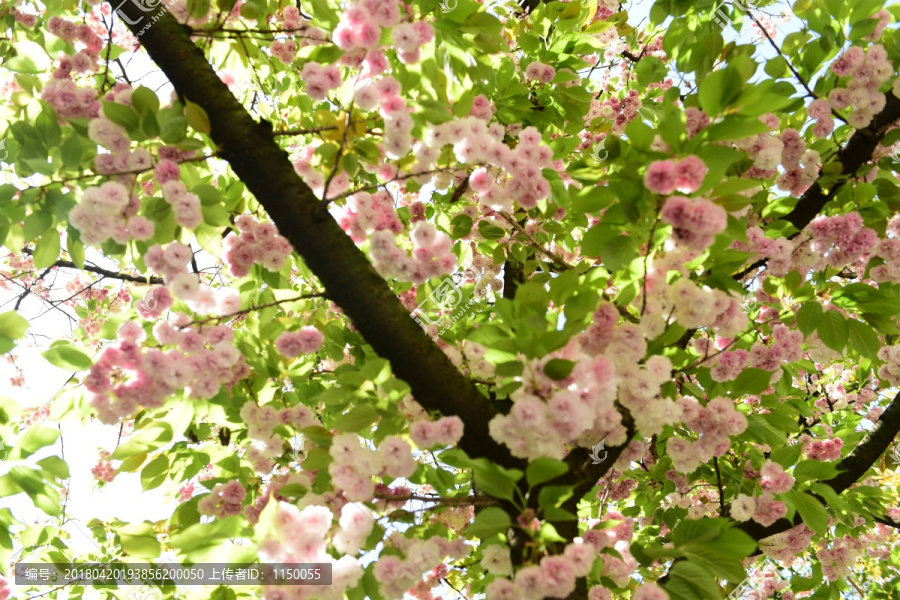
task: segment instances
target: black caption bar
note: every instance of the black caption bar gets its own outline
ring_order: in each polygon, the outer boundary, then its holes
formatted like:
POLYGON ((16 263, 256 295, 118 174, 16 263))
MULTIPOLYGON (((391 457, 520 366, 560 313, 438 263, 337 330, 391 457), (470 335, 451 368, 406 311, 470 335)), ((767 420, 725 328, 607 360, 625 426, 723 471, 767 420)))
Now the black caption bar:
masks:
POLYGON ((132 563, 111 562, 107 563, 18 563, 15 567, 15 585, 46 585, 59 586, 73 584, 106 584, 118 586, 136 586, 149 584, 204 585, 332 585, 332 563, 199 563, 188 566, 170 564, 132 563))

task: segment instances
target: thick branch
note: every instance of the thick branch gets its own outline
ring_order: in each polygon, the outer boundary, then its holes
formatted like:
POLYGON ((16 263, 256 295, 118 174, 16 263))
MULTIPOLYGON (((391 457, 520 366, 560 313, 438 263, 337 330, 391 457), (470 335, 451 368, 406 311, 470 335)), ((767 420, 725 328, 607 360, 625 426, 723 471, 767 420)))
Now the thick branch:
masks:
MULTIPOLYGON (((377 353, 391 362, 394 373, 409 384, 415 399, 427 409, 461 417, 466 430, 459 446, 472 457, 487 457, 502 465, 524 468, 524 461, 512 457, 506 447, 496 443, 489 435, 488 423, 498 411, 459 371, 413 320, 383 278, 377 273, 357 246, 339 227, 326 206, 296 174, 286 152, 274 141, 271 124, 255 122, 215 73, 203 53, 189 38, 190 31, 166 12, 142 34, 140 40, 152 58, 169 79, 179 95, 199 105, 209 117, 211 137, 236 174, 267 211, 272 220, 324 286, 326 294, 338 304, 377 353)), ((127 3, 118 9, 136 24, 128 26, 136 34, 149 24, 149 18, 136 3, 127 3)))
MULTIPOLYGON (((859 445, 836 466, 842 472, 834 478, 822 482, 839 494, 847 489, 866 473, 881 455, 885 452, 900 429, 900 393, 898 393, 890 403, 873 428, 859 445)), ((785 531, 802 523, 798 512, 793 520, 781 519, 767 528, 751 520, 738 526, 757 541, 785 531)))

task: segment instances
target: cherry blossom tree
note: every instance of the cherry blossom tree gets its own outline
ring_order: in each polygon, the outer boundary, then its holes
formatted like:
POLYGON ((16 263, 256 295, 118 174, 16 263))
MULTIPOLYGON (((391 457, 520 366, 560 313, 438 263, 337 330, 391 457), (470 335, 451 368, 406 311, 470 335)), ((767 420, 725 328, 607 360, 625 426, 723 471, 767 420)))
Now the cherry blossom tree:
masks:
MULTIPOLYGON (((900 427, 900 194, 896 172, 900 139, 900 8, 877 0, 801 0, 787 14, 775 3, 561 1, 315 0, 127 0, 120 5, 66 0, 14 0, 0 5, 4 126, 0 215, 4 309, 0 316, 0 348, 11 365, 28 350, 71 373, 64 393, 38 406, 20 390, 36 374, 18 370, 0 407, 3 456, 18 463, 0 477, 0 498, 24 494, 50 519, 39 532, 0 509, 0 567, 9 577, 12 562, 109 562, 126 557, 154 562, 173 554, 183 563, 228 560, 331 564, 331 585, 209 588, 214 598, 394 600, 400 598, 574 599, 891 598, 900 593, 898 457, 890 451, 900 427), (69 466, 63 453, 38 460, 32 455, 59 442, 59 424, 91 421, 119 428, 120 445, 107 449, 91 473, 102 486, 124 473, 139 474, 144 489, 177 488, 178 507, 162 522, 91 521, 99 552, 79 556, 62 533, 69 466), (18 314, 24 301, 38 301, 73 324, 48 344, 33 335, 39 324, 18 314)), ((198 594, 163 584, 167 599, 198 594)), ((74 581, 66 591, 79 598, 89 587, 74 581)))

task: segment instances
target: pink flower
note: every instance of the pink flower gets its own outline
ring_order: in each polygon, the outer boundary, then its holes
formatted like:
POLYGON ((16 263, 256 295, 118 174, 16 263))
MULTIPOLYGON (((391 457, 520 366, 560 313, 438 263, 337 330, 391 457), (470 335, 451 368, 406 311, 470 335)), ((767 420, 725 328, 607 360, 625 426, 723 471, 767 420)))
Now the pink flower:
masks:
POLYGON ((670 194, 675 190, 679 180, 679 175, 676 167, 676 163, 672 160, 665 160, 663 161, 655 161, 649 165, 645 175, 644 182, 645 186, 651 192, 665 195, 670 194))
POLYGON ((308 354, 317 352, 324 340, 323 334, 315 327, 307 326, 296 332, 283 332, 276 341, 276 347, 280 354, 288 358, 294 358, 302 354, 308 354))

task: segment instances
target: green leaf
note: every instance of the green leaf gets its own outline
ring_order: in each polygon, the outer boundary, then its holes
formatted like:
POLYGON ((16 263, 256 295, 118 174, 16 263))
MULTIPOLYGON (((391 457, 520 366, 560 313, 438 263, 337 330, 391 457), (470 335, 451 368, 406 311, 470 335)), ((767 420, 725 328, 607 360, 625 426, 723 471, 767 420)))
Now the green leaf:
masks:
POLYGON ((675 562, 669 572, 669 579, 663 586, 669 596, 669 600, 676 600, 721 599, 721 592, 715 579, 708 570, 694 562, 688 560, 675 562))
POLYGON ((169 462, 165 454, 161 454, 145 466, 141 472, 141 483, 144 491, 158 487, 166 480, 169 468, 169 462))
POLYGON ((834 463, 815 460, 804 460, 799 462, 794 469, 792 474, 798 484, 802 483, 809 480, 827 480, 834 477, 840 472, 834 463))
POLYGON ((205 110, 198 105, 188 100, 186 100, 185 115, 188 123, 194 130, 205 134, 209 134, 211 130, 209 118, 205 110))
POLYGON ((538 458, 529 463, 526 469, 526 476, 529 486, 533 487, 556 478, 567 472, 569 467, 566 463, 557 459, 549 458, 538 458))
POLYGON ((71 134, 61 146, 61 156, 65 167, 70 168, 76 167, 80 164, 83 150, 80 138, 77 134, 71 134))
POLYGON ((727 106, 739 98, 741 94, 743 82, 735 69, 729 66, 724 69, 710 73, 702 82, 699 89, 699 98, 701 106, 706 113, 711 117, 718 115, 727 106))
POLYGON ((849 336, 849 327, 846 319, 836 310, 825 311, 817 328, 819 336, 825 345, 834 350, 840 352, 848 342, 849 336))
POLYGON ((47 69, 51 64, 51 60, 43 46, 31 41, 22 41, 12 44, 17 56, 10 58, 6 58, 7 54, 4 57, 3 67, 9 70, 24 73, 38 73, 47 69))
POLYGON ((59 232, 55 229, 51 229, 43 234, 39 239, 35 246, 33 257, 33 261, 36 268, 40 269, 44 269, 54 264, 59 256, 60 250, 60 239, 59 232))
POLYGON ((576 363, 573 361, 562 359, 552 359, 543 366, 544 374, 552 380, 559 381, 567 378, 571 373, 576 363))
POLYGON ((817 328, 823 317, 823 313, 821 305, 815 301, 808 301, 801 305, 796 315, 797 325, 806 338, 817 328))
POLYGON ((770 458, 773 462, 777 463, 786 469, 795 464, 801 456, 802 451, 802 447, 799 443, 791 446, 786 446, 774 449, 771 453, 770 458))
POLYGON ((49 456, 37 461, 37 464, 53 475, 61 479, 67 479, 70 475, 69 467, 67 463, 58 456, 49 456))
POLYGON ((52 347, 41 354, 42 356, 53 365, 66 370, 73 371, 88 370, 92 365, 92 356, 85 350, 80 347, 66 343, 52 347))
POLYGON ((627 267, 638 254, 633 241, 630 237, 621 235, 613 237, 607 244, 605 244, 601 253, 604 266, 611 272, 627 267))
POLYGON ((123 550, 133 557, 140 558, 154 559, 158 557, 160 553, 161 547, 152 524, 146 522, 144 523, 126 525, 118 529, 117 533, 123 550))
POLYGON ((13 460, 23 459, 33 454, 38 450, 44 447, 49 446, 55 443, 59 437, 61 431, 41 424, 36 424, 27 428, 18 440, 11 454, 13 460))
POLYGON ((50 211, 42 210, 37 209, 24 219, 23 226, 23 233, 25 238, 29 241, 37 238, 47 231, 52 226, 53 218, 50 211))
POLYGON ((140 123, 140 119, 137 113, 131 107, 113 102, 103 101, 103 115, 112 122, 128 129, 138 128, 140 123))
POLYGON ((67 238, 67 251, 73 263, 79 268, 84 268, 85 251, 83 243, 78 239, 70 234, 67 238))
POLYGON ((772 373, 763 369, 753 368, 747 368, 739 374, 733 385, 733 391, 736 396, 748 394, 760 394, 769 386, 772 378, 772 373))
POLYGON ((167 144, 174 144, 179 142, 184 139, 187 134, 187 129, 188 123, 187 119, 182 116, 175 116, 165 121, 161 126, 160 139, 167 144))
POLYGON ((478 227, 478 231, 485 239, 492 240, 500 239, 506 235, 506 232, 501 228, 486 221, 480 221, 478 227))
POLYGON ((790 498, 804 522, 809 528, 817 533, 822 533, 827 529, 828 523, 828 513, 824 505, 811 495, 807 493, 794 490, 790 491, 790 498))
POLYGON ((355 407, 346 413, 339 416, 336 420, 333 427, 341 431, 348 432, 358 432, 369 427, 378 420, 380 416, 376 409, 370 404, 362 404, 355 407))
POLYGON ((477 537, 481 539, 485 539, 497 534, 506 532, 511 524, 509 516, 503 509, 496 507, 488 507, 481 510, 476 517, 473 523, 466 528, 466 533, 477 537))
POLYGON ((29 326, 29 322, 15 311, 8 311, 10 312, 0 313, 0 330, 4 335, 9 337, 14 340, 19 339, 25 334, 29 326))
POLYGON ((862 322, 850 318, 847 322, 849 329, 849 344, 851 348, 858 352, 861 356, 872 359, 877 358, 877 354, 880 347, 878 336, 872 327, 862 322))
POLYGON ((159 109, 160 104, 158 96, 151 90, 144 86, 139 86, 133 93, 131 97, 131 102, 133 107, 142 117, 150 113, 156 113, 159 109))
POLYGON ((453 239, 459 239, 468 235, 471 231, 473 226, 473 222, 472 218, 464 214, 459 214, 451 220, 451 235, 453 239))

